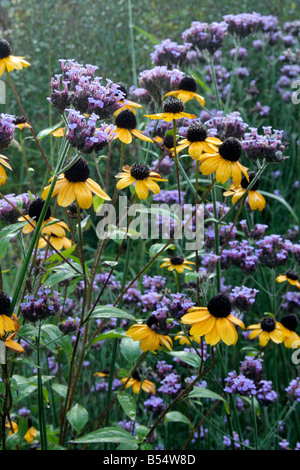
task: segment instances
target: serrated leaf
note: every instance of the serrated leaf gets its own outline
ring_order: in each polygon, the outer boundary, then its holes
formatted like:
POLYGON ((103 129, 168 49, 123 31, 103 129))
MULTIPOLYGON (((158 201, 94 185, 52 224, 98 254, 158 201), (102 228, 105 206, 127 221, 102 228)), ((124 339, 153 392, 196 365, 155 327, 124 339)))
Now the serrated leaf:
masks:
POLYGON ((225 409, 227 414, 229 414, 229 407, 227 401, 220 395, 208 389, 201 387, 195 386, 191 392, 189 394, 187 398, 206 398, 223 401, 225 409))
POLYGON ((181 422, 186 424, 190 426, 191 427, 193 427, 189 419, 184 415, 180 412, 176 411, 171 411, 166 414, 164 422, 181 422))
POLYGON ((79 404, 76 404, 69 410, 67 414, 67 418, 72 427, 76 432, 80 432, 84 427, 88 420, 88 412, 84 407, 79 404))
POLYGON ((173 351, 168 353, 170 355, 177 358, 182 361, 188 364, 193 367, 198 369, 199 368, 201 363, 201 359, 195 354, 190 352, 182 351, 173 351))
POLYGON ((125 392, 119 392, 117 396, 119 402, 123 410, 128 417, 132 420, 134 420, 136 416, 136 405, 135 400, 133 396, 125 392))
POLYGON ((126 431, 121 428, 115 427, 106 427, 88 434, 72 441, 76 444, 80 444, 103 443, 108 442, 115 443, 127 443, 132 444, 130 443, 136 442, 135 437, 126 431))
POLYGON ((120 346, 120 351, 125 360, 129 362, 130 363, 135 363, 139 357, 141 352, 140 349, 140 345, 138 341, 133 341, 131 337, 127 337, 123 339, 122 340, 120 346))
POLYGON ((67 390, 67 386, 62 384, 54 383, 53 385, 52 383, 52 388, 60 397, 65 398, 66 398, 67 390))
POLYGON ((90 345, 92 345, 100 341, 110 339, 116 339, 126 337, 126 332, 121 328, 117 328, 109 331, 105 333, 99 335, 90 342, 90 345))
POLYGON ((91 316, 91 318, 114 318, 129 319, 134 321, 136 320, 134 316, 126 311, 115 307, 107 306, 100 306, 95 308, 91 316))

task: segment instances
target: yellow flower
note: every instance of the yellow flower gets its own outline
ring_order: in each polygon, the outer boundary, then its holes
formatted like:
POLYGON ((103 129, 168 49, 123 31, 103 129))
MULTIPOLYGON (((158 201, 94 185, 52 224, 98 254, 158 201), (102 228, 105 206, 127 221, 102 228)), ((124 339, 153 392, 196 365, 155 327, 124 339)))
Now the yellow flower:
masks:
POLYGON ((18 320, 14 313, 11 317, 11 304, 9 296, 4 291, 0 290, 0 337, 3 338, 7 332, 8 333, 14 332, 18 330, 18 320))
POLYGON ((296 286, 299 290, 300 288, 299 274, 295 272, 290 270, 288 271, 286 271, 285 275, 279 275, 276 279, 277 282, 280 283, 287 281, 293 286, 296 286))
POLYGON ((192 264, 194 265, 196 263, 187 260, 183 257, 179 256, 173 256, 170 258, 165 258, 163 259, 164 263, 161 264, 160 267, 161 268, 167 267, 169 271, 171 271, 175 270, 179 273, 183 273, 185 268, 186 269, 191 270, 193 269, 187 265, 192 264))
POLYGON ((104 369, 100 372, 97 372, 93 374, 95 375, 93 376, 102 378, 104 377, 108 377, 109 375, 109 371, 108 369, 104 369))
POLYGON ((169 181, 166 179, 162 179, 158 173, 151 171, 147 165, 139 164, 133 164, 130 168, 127 164, 123 169, 123 172, 117 174, 116 176, 119 180, 116 186, 120 190, 131 185, 131 184, 135 184, 135 190, 138 197, 143 200, 147 198, 149 194, 150 189, 154 194, 158 194, 160 192, 160 188, 156 181, 160 182, 169 181))
POLYGON ((300 338, 298 334, 297 334, 295 330, 296 330, 298 324, 298 320, 296 315, 292 314, 286 314, 281 320, 281 324, 285 329, 284 331, 285 333, 284 344, 286 348, 297 348, 297 344, 300 340, 300 338))
MULTIPOLYGON (((23 227, 22 232, 26 234, 33 231, 41 215, 45 201, 41 198, 35 198, 31 203, 28 210, 28 215, 24 215, 18 218, 19 221, 30 221, 23 227)), ((69 230, 68 226, 63 222, 51 217, 51 210, 49 207, 46 212, 42 226, 41 232, 44 234, 50 235, 54 234, 58 237, 65 237, 65 230, 69 230)))
POLYGON ((60 138, 64 136, 65 134, 65 128, 63 127, 61 127, 57 129, 56 130, 51 132, 50 135, 53 135, 55 137, 60 138))
POLYGON ((4 169, 1 165, 3 165, 11 170, 13 170, 8 162, 9 161, 7 157, 3 155, 0 155, 0 186, 4 185, 6 183, 7 177, 6 171, 4 169))
MULTIPOLYGON (((28 444, 32 444, 37 435, 37 431, 33 426, 29 427, 29 428, 24 436, 24 438, 28 444)), ((5 426, 9 428, 10 428, 10 430, 8 434, 8 436, 18 433, 18 425, 16 422, 12 421, 11 422, 6 424, 5 426)))
POLYGON ((213 346, 221 340, 228 345, 232 345, 236 344, 238 337, 237 332, 233 324, 237 324, 242 328, 246 328, 243 322, 231 314, 231 304, 229 298, 224 294, 217 294, 208 302, 207 307, 194 307, 188 310, 188 313, 181 318, 181 323, 192 325, 189 334, 197 337, 205 335, 205 342, 213 346))
POLYGON ((218 150, 217 146, 221 145, 222 141, 216 137, 212 137, 208 136, 208 131, 201 123, 195 122, 188 127, 187 131, 186 138, 180 141, 178 147, 176 147, 176 152, 178 153, 187 147, 188 147, 188 153, 192 158, 197 159, 204 153, 207 155, 212 154, 216 154, 218 150))
POLYGON ((143 351, 149 351, 161 350, 163 346, 172 351, 172 339, 167 335, 163 334, 165 327, 153 314, 148 320, 146 324, 135 324, 130 327, 126 334, 126 335, 130 337, 135 341, 141 341, 140 346, 143 351))
POLYGON ((249 326, 246 330, 253 330, 248 337, 251 339, 253 339, 259 336, 259 342, 260 346, 265 347, 268 343, 271 339, 275 344, 283 343, 285 336, 289 336, 289 332, 281 323, 277 322, 270 316, 265 316, 259 324, 254 324, 249 326))
MULTIPOLYGON (((20 327, 19 326, 19 321, 15 314, 12 314, 12 318, 14 325, 14 329, 13 333, 11 333, 5 338, 4 339, 5 346, 15 352, 20 353, 25 353, 25 351, 21 345, 17 342, 13 340, 18 331, 20 327)), ((6 330, 5 333, 6 335, 6 330)))
POLYGON ((209 175, 216 172, 216 178, 217 182, 225 183, 231 176, 235 187, 239 186, 241 184, 242 172, 248 180, 247 168, 242 165, 239 161, 242 151, 242 147, 238 139, 229 136, 220 146, 218 152, 211 154, 204 153, 199 158, 200 163, 201 161, 200 170, 204 175, 209 175))
POLYGON ((183 77, 179 84, 178 89, 167 93, 165 96, 174 96, 178 99, 182 100, 185 103, 190 100, 194 99, 195 98, 203 107, 205 104, 205 98, 200 95, 196 93, 197 87, 197 83, 194 77, 185 75, 187 76, 183 77))
POLYGON ((183 331, 181 331, 175 336, 175 340, 179 340, 179 344, 181 345, 185 345, 190 346, 192 341, 194 341, 198 343, 199 344, 201 340, 200 336, 187 335, 189 336, 187 337, 183 331))
POLYGON ((112 131, 115 135, 114 139, 118 139, 122 142, 129 145, 132 141, 132 135, 140 139, 141 140, 149 142, 153 142, 153 140, 145 135, 140 131, 136 129, 137 123, 135 113, 128 109, 123 110, 121 109, 115 120, 116 129, 112 131))
MULTIPOLYGON (((84 158, 80 157, 69 169, 65 171, 64 175, 60 175, 53 191, 52 197, 58 196, 58 205, 65 207, 69 206, 76 199, 79 205, 83 209, 87 209, 91 207, 93 200, 92 192, 105 200, 110 200, 110 198, 101 188, 97 183, 90 178, 90 170, 86 161, 84 158)), ((46 200, 50 187, 50 185, 43 189, 42 198, 46 200)))
POLYGON ((126 383, 125 389, 129 388, 132 386, 133 393, 138 394, 139 394, 141 389, 145 391, 146 393, 150 393, 155 394, 156 392, 154 383, 148 380, 145 380, 141 381, 140 375, 136 370, 129 379, 126 377, 121 379, 121 383, 125 383, 128 380, 127 385, 126 383))
POLYGON ((29 128, 31 128, 31 126, 26 120, 24 116, 19 116, 14 119, 13 124, 15 124, 18 128, 19 130, 23 130, 29 128))
MULTIPOLYGON (((49 238, 49 241, 54 248, 58 251, 62 250, 63 248, 67 250, 68 249, 72 247, 72 241, 66 237, 65 236, 61 237, 58 236, 53 233, 50 234, 48 238, 49 238)), ((47 242, 44 238, 40 238, 38 245, 38 248, 41 249, 45 248, 47 246, 47 242)))
POLYGON ((127 89, 124 83, 118 81, 117 85, 119 90, 124 94, 124 98, 117 102, 123 106, 116 111, 115 111, 114 115, 116 116, 121 112, 127 109, 131 111, 135 114, 136 114, 136 108, 139 109, 143 107, 143 106, 139 104, 127 99, 128 93, 127 89))
POLYGON ((145 117, 149 117, 151 119, 156 119, 160 120, 161 119, 167 122, 183 118, 193 119, 196 118, 196 115, 184 112, 184 101, 180 100, 173 96, 168 96, 163 103, 163 113, 161 113, 150 115, 145 115, 145 117))
POLYGON ((10 72, 15 69, 20 71, 23 67, 27 67, 31 65, 22 57, 13 56, 10 44, 4 39, 0 39, 0 76, 2 76, 5 71, 10 72))
MULTIPOLYGON (((255 178, 256 174, 255 172, 249 172, 248 176, 249 178, 249 182, 244 175, 241 180, 241 185, 237 187, 231 186, 229 190, 223 193, 224 196, 232 196, 232 202, 233 204, 243 196, 249 185, 251 181, 255 178)), ((266 200, 257 190, 259 187, 259 179, 256 182, 248 192, 247 199, 251 210, 257 210, 261 211, 265 208, 266 204, 266 200)))

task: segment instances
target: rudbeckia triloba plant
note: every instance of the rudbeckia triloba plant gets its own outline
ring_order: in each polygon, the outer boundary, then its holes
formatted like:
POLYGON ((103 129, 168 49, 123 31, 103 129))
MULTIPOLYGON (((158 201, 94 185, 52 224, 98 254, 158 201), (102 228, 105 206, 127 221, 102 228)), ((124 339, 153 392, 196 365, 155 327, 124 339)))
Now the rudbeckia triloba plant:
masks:
POLYGON ((2 76, 5 71, 10 72, 14 70, 20 70, 24 67, 30 66, 29 62, 26 61, 24 57, 19 57, 12 55, 12 50, 10 44, 5 39, 1 38, 0 41, 0 76, 2 76))

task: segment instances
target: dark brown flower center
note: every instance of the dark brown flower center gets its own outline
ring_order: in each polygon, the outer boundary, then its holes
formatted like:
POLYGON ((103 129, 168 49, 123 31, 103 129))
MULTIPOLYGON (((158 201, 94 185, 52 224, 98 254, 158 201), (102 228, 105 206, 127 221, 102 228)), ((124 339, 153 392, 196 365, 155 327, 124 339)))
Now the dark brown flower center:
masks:
MULTIPOLYGON (((38 221, 41 215, 45 202, 41 197, 34 199, 31 203, 28 210, 28 214, 30 218, 34 218, 37 222, 38 221)), ((52 212, 49 206, 44 217, 44 220, 48 220, 51 216, 52 212)))
POLYGON ((196 92, 197 88, 197 83, 195 79, 191 76, 186 76, 180 81, 179 85, 179 89, 182 90, 193 92, 196 92))
POLYGON ((240 142, 237 138, 233 137, 229 137, 220 145, 219 150, 219 154, 225 159, 232 162, 235 162, 239 160, 241 156, 242 151, 242 147, 240 142))
POLYGON ((209 310, 210 314, 217 318, 225 318, 229 316, 231 312, 231 304, 229 299, 227 295, 223 294, 218 294, 212 298, 208 303, 207 306, 208 311, 209 310))
POLYGON ((0 315, 6 315, 10 316, 10 314, 11 302, 9 297, 4 291, 0 291, 0 315))
MULTIPOLYGON (((87 162, 84 158, 80 157, 69 169, 65 171, 64 175, 67 180, 74 183, 77 182, 85 182, 90 176, 90 170, 87 162)), ((70 163, 71 159, 66 163, 70 163)))
POLYGON ((143 180, 149 177, 150 173, 150 169, 147 165, 139 164, 133 164, 130 170, 130 172, 131 176, 135 178, 137 180, 143 180))
POLYGON ((163 106, 163 110, 165 113, 169 113, 174 114, 179 113, 184 111, 184 104, 182 100, 180 100, 173 96, 168 96, 164 101, 163 106))
POLYGON ((0 39, 0 59, 2 59, 6 58, 10 56, 12 52, 10 44, 4 39, 0 39))
MULTIPOLYGON (((241 181, 241 185, 243 189, 247 189, 249 185, 253 180, 255 178, 256 174, 255 172, 250 172, 248 173, 249 179, 249 183, 245 175, 244 174, 241 181)), ((251 191, 256 191, 259 187, 259 178, 251 188, 251 191)))
POLYGON ((127 89, 124 83, 123 82, 119 82, 115 85, 117 85, 119 91, 120 91, 124 94, 124 98, 126 99, 128 94, 127 89))
POLYGON ((171 264, 176 266, 177 265, 182 265, 184 262, 184 258, 179 256, 174 256, 170 258, 170 260, 171 264))
POLYGON ((281 324, 286 328, 291 331, 295 331, 297 327, 298 321, 296 315, 292 314, 288 314, 281 319, 281 324))
POLYGON ((186 136, 188 141, 192 143, 195 142, 201 142, 205 141, 208 136, 208 132, 206 128, 200 123, 193 123, 188 127, 186 136))
POLYGON ((125 110, 120 112, 117 116, 115 122, 116 126, 119 128, 128 129, 126 130, 131 130, 136 128, 137 124, 136 118, 134 112, 130 111, 129 109, 125 109, 125 110))
POLYGON ((274 331, 276 327, 276 323, 274 319, 270 317, 265 317, 261 322, 261 328, 263 331, 270 332, 274 331))
POLYGON ((286 276, 288 279, 293 280, 295 281, 299 279, 299 277, 298 273, 297 273, 293 271, 289 270, 287 271, 286 272, 286 276))
POLYGON ((138 372, 139 371, 135 371, 132 375, 132 377, 133 379, 139 381, 140 383, 141 379, 140 376, 138 372))

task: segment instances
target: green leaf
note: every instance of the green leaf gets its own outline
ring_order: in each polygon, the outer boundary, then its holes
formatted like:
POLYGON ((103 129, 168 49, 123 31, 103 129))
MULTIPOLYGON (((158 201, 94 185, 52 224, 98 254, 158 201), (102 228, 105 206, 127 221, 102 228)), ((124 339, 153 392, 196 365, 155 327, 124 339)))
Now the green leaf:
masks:
POLYGON ((76 444, 80 444, 103 443, 108 442, 115 443, 127 443, 132 444, 130 443, 136 442, 135 437, 126 431, 121 428, 115 427, 106 427, 88 434, 72 441, 76 444))
POLYGON ((103 318, 114 318, 129 319, 134 321, 136 320, 134 316, 124 310, 109 306, 100 306, 95 308, 91 316, 93 318, 98 318, 96 319, 103 318))
POLYGON ((272 193, 267 192, 260 190, 260 193, 263 195, 276 200, 286 207, 285 208, 290 212, 290 213, 298 224, 299 221, 299 219, 298 217, 292 208, 287 202, 285 199, 272 193))
POLYGON ((60 397, 65 398, 66 398, 67 392, 67 386, 62 384, 54 383, 53 385, 52 383, 52 388, 60 397))
MULTIPOLYGON (((161 250, 165 247, 165 244, 155 244, 151 246, 149 252, 150 256, 154 256, 161 250)), ((172 249, 173 250, 175 249, 175 245, 168 245, 170 246, 166 247, 164 251, 168 249, 172 249)), ((163 251, 162 252, 163 254, 163 251)))
POLYGON ((69 410, 67 414, 67 418, 72 427, 76 432, 80 432, 84 427, 88 420, 88 412, 84 407, 79 404, 76 404, 69 410))
POLYGON ((100 341, 110 339, 114 339, 126 337, 126 332, 121 328, 117 328, 109 331, 105 333, 99 335, 90 342, 90 346, 100 341))
POLYGON ((134 30, 135 29, 144 36, 148 38, 153 44, 159 44, 159 42, 155 36, 147 32, 141 28, 134 25, 133 26, 134 30))
POLYGON ((136 429, 136 436, 138 439, 138 441, 141 441, 145 439, 148 434, 150 430, 149 428, 143 425, 138 425, 136 429))
POLYGON ((188 364, 193 367, 198 369, 199 368, 201 363, 201 359, 196 355, 194 353, 182 351, 177 351, 173 352, 169 352, 168 354, 179 359, 180 360, 188 364))
POLYGON ((50 348, 57 346, 64 350, 69 358, 70 359, 72 354, 73 348, 71 340, 69 336, 64 336, 60 330, 56 325, 48 324, 42 326, 41 331, 42 329, 42 337, 45 343, 46 344, 51 342, 48 347, 50 348))
POLYGON ((180 412, 176 411, 171 411, 166 414, 164 422, 165 421, 166 423, 171 422, 181 422, 187 424, 191 427, 193 427, 189 419, 184 415, 180 412))
POLYGON ((123 339, 122 340, 120 346, 120 351, 125 360, 132 364, 136 362, 140 356, 141 351, 139 341, 133 341, 131 337, 127 337, 123 339))
POLYGON ((124 392, 120 392, 117 396, 119 402, 122 408, 125 413, 130 419, 134 420, 136 416, 136 405, 135 400, 133 396, 129 394, 124 392))
POLYGON ((41 140, 51 134, 51 132, 55 131, 57 129, 62 126, 63 121, 60 121, 60 122, 51 127, 47 128, 46 128, 42 130, 37 134, 37 138, 40 140, 41 140))
POLYGON ((229 414, 229 407, 227 401, 220 395, 212 391, 202 387, 197 387, 192 388, 194 389, 189 393, 189 394, 187 398, 208 398, 222 401, 224 404, 225 409, 227 414, 229 414))

